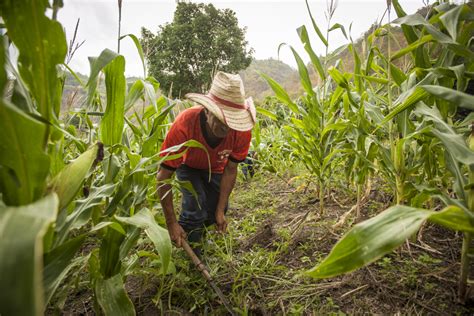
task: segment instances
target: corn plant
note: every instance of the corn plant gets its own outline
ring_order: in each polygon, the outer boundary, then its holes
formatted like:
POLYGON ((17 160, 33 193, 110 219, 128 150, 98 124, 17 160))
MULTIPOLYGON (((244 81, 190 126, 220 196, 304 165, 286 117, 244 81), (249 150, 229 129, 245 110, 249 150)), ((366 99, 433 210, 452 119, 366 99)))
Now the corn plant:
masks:
MULTIPOLYGON (((301 83, 305 91, 305 95, 301 97, 295 103, 279 84, 265 74, 261 74, 266 80, 279 100, 288 106, 292 113, 291 124, 284 126, 289 136, 288 141, 294 150, 294 156, 299 158, 307 169, 316 177, 319 191, 319 210, 322 215, 324 211, 324 199, 334 166, 341 157, 344 150, 341 146, 341 142, 344 136, 347 123, 339 113, 339 103, 334 101, 331 97, 330 92, 335 83, 327 73, 331 73, 326 62, 322 62, 312 49, 310 40, 305 26, 301 26, 298 30, 298 34, 311 60, 311 64, 322 81, 318 87, 314 88, 307 68, 300 56, 294 48, 290 46, 298 66, 301 83)), ((310 8, 306 0, 307 7, 315 30, 323 44, 328 48, 330 32, 339 29, 345 34, 344 28, 338 23, 331 26, 331 20, 337 7, 332 0, 326 13, 328 25, 326 36, 323 35, 312 17, 310 8)))
MULTIPOLYGON (((370 220, 356 225, 337 243, 326 259, 307 273, 316 278, 323 278, 349 272, 373 261, 396 248, 419 229, 423 222, 427 220, 454 230, 462 231, 464 235, 462 251, 459 296, 461 301, 465 300, 470 259, 470 243, 474 227, 471 190, 473 161, 472 130, 467 144, 466 137, 458 132, 459 128, 450 121, 449 114, 456 112, 457 106, 473 110, 474 97, 464 92, 471 77, 469 70, 473 67, 474 55, 471 48, 472 36, 471 30, 473 23, 472 15, 473 9, 470 4, 458 5, 441 4, 434 7, 434 14, 428 21, 417 15, 406 16, 396 0, 392 2, 400 18, 396 22, 401 24, 409 45, 396 53, 390 59, 392 60, 409 53, 413 55, 415 67, 400 85, 402 92, 381 123, 382 126, 394 119, 401 136, 396 138, 395 149, 396 155, 392 156, 393 166, 395 174, 407 166, 407 160, 414 161, 420 157, 426 158, 419 167, 433 162, 432 157, 419 153, 424 149, 442 145, 442 151, 436 151, 435 156, 441 163, 435 162, 435 167, 421 168, 427 172, 419 175, 431 194, 436 193, 435 197, 442 201, 446 206, 442 211, 436 211, 400 205, 393 206, 370 220), (443 184, 445 180, 432 183, 430 177, 439 175, 430 171, 443 165, 452 177, 451 184, 446 188, 436 186, 432 184, 443 184), (440 53, 433 65, 430 57, 434 51, 422 49, 421 45, 427 41, 432 42, 430 48, 440 53), (407 149, 411 150, 412 156, 407 155, 407 149), (454 198, 450 195, 449 191, 456 193, 454 198), (410 140, 417 140, 408 146, 410 140), (440 158, 439 153, 443 154, 445 158, 440 158), (452 89, 456 80, 456 89, 452 89)), ((401 183, 397 183, 397 192, 401 194, 397 202, 404 201, 405 189, 400 187, 401 183)), ((396 182, 409 180, 401 178, 396 182)))
MULTIPOLYGON (((79 126, 87 126, 87 131, 77 130, 70 120, 61 122, 60 104, 64 79, 63 66, 73 73, 64 63, 67 49, 66 40, 61 24, 45 16, 47 2, 32 0, 28 1, 4 1, 0 6, 0 13, 5 22, 8 38, 19 49, 18 72, 9 58, 5 36, 1 35, 0 56, 0 86, 2 93, 0 104, 1 133, 0 148, 4 154, 0 158, 0 189, 2 200, 0 211, 0 252, 3 259, 0 266, 3 295, 0 299, 0 314, 41 314, 60 285, 73 269, 80 270, 88 266, 95 297, 97 312, 134 314, 134 308, 124 289, 123 283, 129 270, 133 268, 133 261, 126 260, 143 231, 154 245, 161 262, 161 273, 166 274, 170 265, 171 245, 167 231, 156 223, 155 197, 154 190, 147 186, 147 181, 152 180, 160 163, 175 156, 160 158, 157 150, 169 123, 167 116, 173 104, 157 96, 158 83, 152 78, 140 79, 127 90, 124 73, 125 62, 124 57, 106 49, 98 58, 91 58, 91 72, 88 83, 84 85, 89 91, 85 110, 72 115, 84 121, 79 126), (84 258, 73 259, 88 235, 101 235, 102 244, 84 258), (141 115, 136 115, 140 128, 134 118, 125 115, 140 99, 146 109, 141 115), (103 98, 97 90, 99 73, 105 74, 106 93, 103 98), (6 95, 7 76, 6 69, 15 77, 13 93, 6 95), (92 114, 101 118, 97 128, 93 121, 92 114), (102 168, 95 168, 103 158, 102 168), (24 231, 22 238, 18 238, 18 231, 24 231)), ((192 146, 200 144, 182 144, 192 146)))

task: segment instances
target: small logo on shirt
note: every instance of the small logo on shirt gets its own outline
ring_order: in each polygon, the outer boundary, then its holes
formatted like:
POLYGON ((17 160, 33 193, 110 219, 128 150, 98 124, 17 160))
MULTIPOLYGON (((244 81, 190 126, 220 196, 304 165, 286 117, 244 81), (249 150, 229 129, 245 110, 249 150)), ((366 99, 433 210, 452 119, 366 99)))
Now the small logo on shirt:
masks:
POLYGON ((218 162, 222 162, 226 160, 229 156, 232 151, 233 150, 223 150, 219 152, 218 153, 218 162))

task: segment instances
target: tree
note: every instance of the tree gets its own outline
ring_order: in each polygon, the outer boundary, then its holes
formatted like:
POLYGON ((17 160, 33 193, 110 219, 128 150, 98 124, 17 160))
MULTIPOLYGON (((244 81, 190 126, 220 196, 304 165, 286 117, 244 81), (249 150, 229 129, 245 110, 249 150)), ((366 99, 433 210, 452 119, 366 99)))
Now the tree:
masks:
POLYGON ((149 75, 153 76, 160 82, 162 89, 170 91, 173 97, 179 97, 189 92, 205 92, 209 89, 214 73, 219 70, 230 72, 237 72, 247 67, 251 63, 253 50, 246 47, 248 43, 245 39, 245 28, 240 28, 234 11, 227 9, 221 10, 217 9, 211 4, 202 4, 179 2, 175 12, 173 22, 160 27, 157 35, 142 27, 141 43, 147 60, 149 75))

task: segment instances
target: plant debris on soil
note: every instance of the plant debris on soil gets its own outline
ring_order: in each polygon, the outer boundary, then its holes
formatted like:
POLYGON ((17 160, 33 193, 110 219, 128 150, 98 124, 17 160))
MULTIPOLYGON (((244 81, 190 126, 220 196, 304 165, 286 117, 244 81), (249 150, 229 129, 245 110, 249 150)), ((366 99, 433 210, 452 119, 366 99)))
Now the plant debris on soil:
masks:
MULTIPOLYGON (((462 235, 426 222, 421 230, 401 247, 366 267, 345 275, 323 280, 313 279, 303 273, 320 262, 349 228, 358 222, 374 216, 389 206, 391 202, 383 192, 371 192, 371 197, 363 207, 359 218, 355 219, 355 213, 348 216, 343 225, 334 225, 355 203, 355 198, 347 194, 330 194, 325 200, 325 214, 318 214, 317 192, 312 188, 296 189, 294 185, 270 174, 264 174, 238 184, 234 190, 227 216, 230 223, 228 234, 222 235, 209 231, 204 246, 203 261, 209 268, 211 274, 238 314, 264 315, 287 314, 315 315, 336 313, 355 314, 474 314, 474 306, 472 300, 465 305, 457 303, 457 281, 459 276, 462 235)), ((126 288, 136 308, 137 313, 143 315, 223 315, 228 314, 219 299, 180 249, 173 249, 174 273, 163 276, 145 259, 141 273, 127 277, 126 288)), ((67 314, 84 314, 93 313, 92 293, 79 286, 74 293, 70 293, 61 312, 67 314)))

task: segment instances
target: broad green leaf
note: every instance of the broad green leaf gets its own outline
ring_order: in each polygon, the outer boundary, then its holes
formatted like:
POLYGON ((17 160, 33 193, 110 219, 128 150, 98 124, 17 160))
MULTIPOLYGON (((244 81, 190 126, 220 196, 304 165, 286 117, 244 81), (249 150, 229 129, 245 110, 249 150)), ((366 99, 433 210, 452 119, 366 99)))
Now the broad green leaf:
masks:
POLYGON ((345 30, 344 26, 338 23, 335 23, 329 30, 329 32, 334 31, 332 30, 340 29, 345 38, 348 39, 348 37, 345 30))
POLYGON ((100 143, 94 145, 61 170, 49 184, 50 188, 57 194, 60 202, 59 209, 66 207, 74 198, 82 187, 84 181, 86 177, 93 165, 102 159, 103 155, 103 145, 100 143))
POLYGON ((307 274, 315 278, 327 278, 350 272, 366 265, 372 262, 393 250, 404 242, 408 238, 416 232, 424 221, 431 217, 434 221, 452 229, 461 229, 465 231, 471 231, 474 227, 470 222, 466 221, 468 217, 462 209, 452 206, 450 206, 439 212, 435 212, 422 209, 399 205, 396 205, 384 211, 375 217, 356 225, 345 235, 341 239, 334 247, 326 258, 317 266, 307 272, 307 274))
POLYGON ((430 94, 438 98, 451 102, 456 105, 467 109, 474 110, 474 96, 469 94, 452 89, 441 86, 429 85, 423 85, 419 86, 430 94))
POLYGON ((46 135, 46 125, 31 117, 22 111, 8 103, 0 101, 0 153, 0 191, 3 196, 3 201, 8 205, 25 205, 33 202, 43 196, 46 186, 46 179, 48 175, 50 163, 50 157, 45 153, 44 142, 46 135))
POLYGON ((155 248, 158 252, 162 261, 163 270, 165 274, 171 259, 171 241, 167 230, 157 224, 152 213, 147 209, 143 209, 131 217, 116 217, 120 222, 139 227, 145 230, 146 233, 155 246, 155 248))
POLYGON ((258 113, 267 117, 274 121, 277 121, 278 119, 278 117, 272 112, 265 109, 261 107, 256 107, 257 113, 258 113))
POLYGON ((123 56, 118 56, 105 67, 105 79, 107 99, 107 105, 104 116, 101 121, 99 132, 100 138, 104 144, 109 146, 121 143, 124 125, 124 114, 126 82, 124 73, 125 69, 125 60, 123 56))
POLYGON ((437 108, 430 108, 425 105, 420 105, 415 109, 415 114, 427 120, 433 121, 436 127, 435 129, 432 129, 433 134, 441 140, 448 152, 453 158, 455 160, 466 165, 474 165, 474 154, 467 145, 465 140, 462 135, 456 133, 442 118, 441 114, 437 108))
POLYGON ((76 229, 81 227, 87 223, 90 219, 91 213, 94 206, 100 205, 104 203, 106 197, 110 197, 114 191, 115 187, 115 184, 107 184, 97 188, 95 187, 91 189, 89 196, 83 199, 75 201, 76 206, 73 212, 66 217, 66 219, 61 222, 59 220, 56 225, 57 237, 55 241, 55 246, 58 246, 64 242, 72 229, 76 229))
POLYGON ((96 298, 105 316, 125 316, 136 315, 135 310, 133 305, 125 290, 121 274, 117 274, 110 278, 106 279, 100 278, 96 280, 95 289, 96 298))
POLYGON ((340 72, 337 68, 333 67, 331 67, 328 71, 329 74, 338 85, 345 89, 349 89, 349 84, 347 80, 340 72))
POLYGON ((411 89, 411 90, 407 95, 403 102, 401 102, 395 105, 394 109, 387 115, 381 123, 380 125, 384 125, 385 124, 398 114, 403 111, 407 109, 415 104, 425 98, 428 94, 425 90, 420 87, 415 87, 411 89))
MULTIPOLYGON (((65 58, 67 50, 66 38, 62 26, 56 21, 49 19, 45 14, 48 2, 44 1, 27 0, 23 1, 6 0, 0 2, 0 11, 6 27, 8 30, 8 36, 18 49, 19 53, 18 60, 18 68, 22 78, 26 84, 37 103, 37 108, 42 117, 48 121, 53 121, 53 109, 54 99, 57 94, 58 84, 57 65, 62 64, 65 58)), ((46 145, 48 139, 44 138, 42 143, 46 145)))
POLYGON ((100 71, 116 58, 118 54, 108 49, 104 49, 98 57, 89 57, 90 68, 90 72, 89 79, 86 85, 89 89, 88 91, 87 104, 91 105, 95 95, 97 87, 97 82, 100 71))
POLYGON ((263 73, 259 72, 258 73, 259 75, 265 79, 272 89, 279 100, 288 106, 293 113, 297 114, 299 113, 297 105, 293 102, 287 93, 277 82, 267 75, 263 73))
POLYGON ((315 95, 311 81, 305 64, 299 55, 296 51, 291 45, 290 48, 291 49, 295 59, 297 63, 300 79, 301 82, 305 90, 308 95, 313 96, 315 95))
POLYGON ((58 199, 54 193, 29 205, 17 207, 0 207, 0 293, 0 315, 43 315, 44 309, 44 294, 42 278, 43 264, 43 237, 49 226, 56 218, 58 207, 58 199))
POLYGON ((304 47, 306 51, 310 57, 312 63, 315 69, 318 73, 321 79, 323 80, 327 79, 321 62, 319 58, 314 52, 311 46, 311 45, 307 31, 305 26, 303 25, 297 29, 297 31, 301 41, 304 45, 304 47))
POLYGON ((145 78, 146 76, 146 71, 145 60, 143 50, 139 40, 134 34, 128 34, 121 36, 120 39, 121 40, 126 37, 130 37, 133 41, 136 47, 140 57, 142 63, 144 75, 145 78))
POLYGON ((398 86, 401 86, 404 81, 405 81, 407 77, 406 77, 405 73, 392 63, 390 61, 390 70, 391 76, 395 82, 398 86))
POLYGON ((421 46, 433 40, 433 36, 431 35, 425 35, 416 41, 403 48, 394 54, 392 55, 390 60, 392 61, 401 57, 411 52, 421 46))
POLYGON ((101 239, 101 243, 99 251, 100 268, 100 272, 103 278, 107 279, 120 274, 121 267, 120 250, 121 245, 125 238, 123 234, 114 229, 108 226, 105 230, 105 233, 101 239))
POLYGON ((313 27, 318 36, 323 43, 326 47, 328 46, 328 42, 326 38, 323 35, 316 23, 312 15, 311 11, 309 7, 308 0, 305 0, 306 6, 312 22, 313 27))
POLYGON ((143 81, 139 79, 134 82, 131 86, 125 99, 125 104, 124 108, 125 112, 129 110, 143 95, 144 87, 143 81))
POLYGON ((464 6, 463 5, 459 5, 457 6, 445 13, 440 17, 440 20, 444 25, 446 29, 454 42, 455 41, 457 40, 457 30, 459 18, 462 10, 464 6))
POLYGON ((73 261, 73 259, 85 240, 86 235, 82 235, 69 240, 60 246, 55 248, 44 255, 44 260, 43 281, 45 292, 45 304, 48 304, 51 298, 54 294, 63 279, 65 278, 69 271, 77 265, 78 261, 73 261))
POLYGON ((474 215, 469 212, 467 212, 456 206, 448 206, 440 212, 434 212, 429 216, 429 221, 433 222, 448 228, 452 230, 474 233, 474 215))
POLYGON ((317 266, 307 272, 311 276, 315 278, 325 278, 335 276, 355 270, 372 262, 395 249, 409 237, 416 232, 429 215, 429 211, 398 205, 390 208, 384 211, 375 217, 356 225, 346 234, 341 239, 334 247, 326 258, 317 266))

